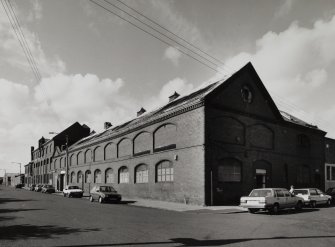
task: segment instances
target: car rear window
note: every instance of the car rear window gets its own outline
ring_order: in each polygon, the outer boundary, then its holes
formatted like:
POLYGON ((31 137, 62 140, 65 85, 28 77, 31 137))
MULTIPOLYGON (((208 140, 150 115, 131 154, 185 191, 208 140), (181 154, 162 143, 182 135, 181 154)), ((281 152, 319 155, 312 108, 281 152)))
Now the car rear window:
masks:
POLYGON ((297 194, 308 195, 308 190, 294 190, 294 194, 297 194))
POLYGON ((249 196, 254 197, 261 197, 272 196, 272 191, 270 190, 253 190, 250 194, 249 196))
POLYGON ((115 192, 115 189, 113 187, 109 186, 101 186, 100 188, 100 192, 115 192))
POLYGON ((68 190, 69 189, 79 189, 79 187, 77 186, 69 186, 68 190))

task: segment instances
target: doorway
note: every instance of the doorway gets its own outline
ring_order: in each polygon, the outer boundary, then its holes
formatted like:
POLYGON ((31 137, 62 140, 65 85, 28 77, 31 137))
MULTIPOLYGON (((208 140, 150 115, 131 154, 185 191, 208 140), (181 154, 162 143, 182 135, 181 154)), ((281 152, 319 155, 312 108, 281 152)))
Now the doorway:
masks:
POLYGON ((266 188, 266 170, 264 169, 256 169, 256 188, 266 188))

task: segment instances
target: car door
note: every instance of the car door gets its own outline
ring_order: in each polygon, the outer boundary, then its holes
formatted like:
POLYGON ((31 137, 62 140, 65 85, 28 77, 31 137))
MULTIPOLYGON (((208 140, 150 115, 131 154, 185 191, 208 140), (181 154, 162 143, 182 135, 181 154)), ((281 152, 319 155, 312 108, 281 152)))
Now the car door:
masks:
POLYGON ((286 199, 287 208, 288 207, 294 207, 296 203, 296 198, 293 196, 292 195, 289 191, 285 190, 283 192, 286 199))
POLYGON ((285 198, 284 193, 282 190, 276 189, 278 190, 274 190, 276 191, 276 196, 277 196, 276 200, 278 204, 279 203, 280 208, 285 208, 287 204, 287 198, 285 198))
POLYGON ((321 200, 320 195, 319 196, 316 190, 317 189, 309 189, 310 195, 310 199, 311 201, 315 201, 317 205, 318 204, 323 203, 319 200, 321 200))
POLYGON ((320 198, 320 203, 324 204, 327 203, 328 199, 325 195, 325 193, 318 189, 316 189, 317 192, 320 198))

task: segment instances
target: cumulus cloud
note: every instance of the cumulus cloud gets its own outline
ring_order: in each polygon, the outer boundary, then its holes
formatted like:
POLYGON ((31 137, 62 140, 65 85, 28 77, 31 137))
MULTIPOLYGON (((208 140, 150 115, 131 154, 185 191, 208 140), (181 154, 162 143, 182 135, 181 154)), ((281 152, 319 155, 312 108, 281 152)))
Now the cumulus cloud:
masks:
POLYGON ((175 48, 170 46, 170 47, 167 48, 164 53, 164 58, 167 59, 171 60, 174 65, 177 66, 179 65, 179 60, 181 56, 182 55, 180 51, 175 48))
MULTIPOLYGON (((304 109, 304 112, 309 112, 309 114, 300 114, 301 119, 309 120, 315 124, 320 124, 322 116, 324 112, 324 102, 329 97, 333 97, 328 93, 335 90, 335 86, 331 79, 334 75, 335 57, 335 48, 333 44, 335 43, 335 16, 331 19, 327 21, 323 20, 316 21, 312 28, 305 28, 300 26, 295 22, 290 25, 287 29, 280 33, 268 32, 255 43, 255 53, 242 52, 234 56, 227 60, 227 65, 231 68, 238 69, 251 60, 258 73, 274 98, 279 107, 289 111, 295 111, 291 105, 304 109), (290 104, 285 104, 282 99, 286 99, 290 104)), ((327 124, 320 127, 324 127, 327 131, 332 132, 332 127, 327 124)))
MULTIPOLYGON (((0 10, 0 43, 2 44, 0 47, 0 63, 4 64, 9 65, 14 69, 19 69, 30 73, 31 69, 28 62, 22 47, 5 13, 3 7, 0 10)), ((47 76, 56 74, 62 72, 64 72, 66 68, 65 64, 57 55, 48 57, 43 50, 41 43, 38 37, 32 32, 21 25, 21 29, 24 35, 26 42, 20 41, 28 46, 33 57, 42 76, 47 76)), ((37 1, 34 5, 39 6, 37 1)), ((1 73, 1 67, 0 70, 1 73)))

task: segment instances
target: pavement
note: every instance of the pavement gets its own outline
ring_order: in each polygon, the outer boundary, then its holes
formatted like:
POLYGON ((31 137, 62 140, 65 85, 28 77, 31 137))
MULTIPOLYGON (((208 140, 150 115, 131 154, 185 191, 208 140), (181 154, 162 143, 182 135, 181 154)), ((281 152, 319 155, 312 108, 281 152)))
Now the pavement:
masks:
MULTIPOLYGON (((244 212, 248 210, 236 205, 228 206, 204 206, 200 205, 186 204, 174 202, 161 201, 157 200, 138 198, 131 198, 123 197, 122 200, 123 201, 129 202, 129 205, 141 207, 154 208, 173 211, 197 213, 201 214, 206 213, 213 213, 213 209, 217 213, 223 213, 221 214, 228 213, 226 214, 244 212)), ((58 196, 63 196, 63 192, 57 192, 52 194, 58 196)), ((83 198, 88 199, 90 194, 84 194, 83 198)), ((28 188, 23 188, 26 189, 28 188)))

